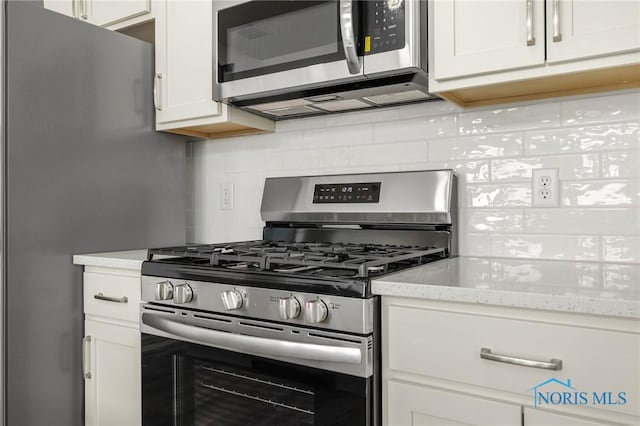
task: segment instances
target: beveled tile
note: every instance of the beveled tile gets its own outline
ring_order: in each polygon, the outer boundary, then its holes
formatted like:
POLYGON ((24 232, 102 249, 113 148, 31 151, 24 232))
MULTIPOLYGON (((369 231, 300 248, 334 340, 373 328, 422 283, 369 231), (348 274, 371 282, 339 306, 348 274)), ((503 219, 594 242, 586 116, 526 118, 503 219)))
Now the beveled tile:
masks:
POLYGON ((461 230, 468 232, 484 232, 513 233, 522 232, 523 228, 523 211, 520 209, 512 209, 508 210, 504 209, 468 209, 464 208, 459 210, 461 230))
POLYGON ((571 209, 531 208, 524 211, 524 233, 570 234, 583 234, 587 233, 598 235, 640 235, 640 209, 634 208, 611 208, 571 209))
POLYGON ((531 179, 533 169, 538 168, 555 168, 559 170, 559 177, 561 180, 566 179, 593 179, 599 177, 599 158, 597 154, 585 154, 581 155, 547 156, 540 157, 494 160, 491 163, 491 177, 493 181, 506 180, 516 180, 531 179))
POLYGON ((427 157, 427 152, 426 141, 419 141, 417 142, 408 142, 389 144, 379 144, 364 146, 357 146, 349 148, 349 164, 354 166, 383 164, 406 163, 413 163, 419 161, 425 161, 427 157))
POLYGON ((562 184, 562 191, 561 196, 565 206, 639 206, 639 182, 636 180, 614 180, 612 181, 567 182, 562 184))
POLYGON ((468 185, 464 193, 464 206, 471 207, 525 207, 531 205, 531 189, 530 185, 522 184, 503 184, 497 185, 493 184, 483 185, 474 185, 468 185))
POLYGON ((498 256, 532 258, 564 260, 584 260, 595 261, 600 259, 600 247, 598 237, 592 236, 537 235, 497 235, 493 234, 491 239, 492 245, 491 256, 498 256))
POLYGON ((602 176, 612 178, 630 178, 640 176, 640 150, 633 150, 635 151, 630 151, 602 153, 601 158, 602 176))
POLYGON ((465 135, 495 132, 503 132, 550 127, 557 127, 559 123, 560 111, 558 103, 551 103, 547 104, 542 104, 504 108, 491 110, 465 112, 458 115, 458 122, 460 134, 465 135))
POLYGON ((428 141, 428 151, 430 160, 471 159, 511 156, 521 155, 522 151, 522 133, 505 133, 503 134, 492 134, 477 136, 440 139, 433 139, 428 141))
POLYGON ((640 262, 640 237, 620 236, 612 236, 608 237, 602 237, 603 257, 604 261, 615 262, 640 262))
POLYGON ((602 151, 602 150, 640 148, 640 142, 638 129, 640 125, 637 121, 627 123, 551 130, 545 131, 526 132, 524 136, 524 152, 531 155, 552 154, 567 152, 602 151))
POLYGON ((633 93, 629 93, 613 95, 607 95, 594 98, 588 98, 565 101, 561 103, 561 116, 563 125, 573 125, 581 123, 588 123, 608 121, 637 120, 640 115, 640 92, 634 91, 633 93))

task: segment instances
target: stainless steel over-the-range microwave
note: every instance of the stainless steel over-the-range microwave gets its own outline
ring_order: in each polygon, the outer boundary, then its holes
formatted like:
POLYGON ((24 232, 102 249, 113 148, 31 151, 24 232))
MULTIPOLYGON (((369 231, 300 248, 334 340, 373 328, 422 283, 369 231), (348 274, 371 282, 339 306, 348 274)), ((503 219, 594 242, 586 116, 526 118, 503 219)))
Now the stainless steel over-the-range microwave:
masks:
POLYGON ((322 1, 300 0, 262 0, 244 1, 232 0, 213 2, 214 20, 214 99, 272 118, 286 118, 419 101, 431 98, 427 86, 427 6, 425 0, 330 0, 322 1))

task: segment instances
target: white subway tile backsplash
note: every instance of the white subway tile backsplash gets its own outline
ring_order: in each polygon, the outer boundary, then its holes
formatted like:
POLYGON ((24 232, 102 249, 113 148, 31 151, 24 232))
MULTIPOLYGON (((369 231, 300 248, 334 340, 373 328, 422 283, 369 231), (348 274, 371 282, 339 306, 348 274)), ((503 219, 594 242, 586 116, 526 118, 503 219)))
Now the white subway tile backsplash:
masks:
POLYGON ((603 260, 611 262, 637 262, 640 257, 640 237, 620 236, 610 236, 606 237, 602 237, 603 260))
POLYGON ((464 208, 459 210, 459 218, 461 229, 468 232, 484 232, 507 233, 518 233, 523 231, 523 211, 518 209, 470 209, 464 208))
POLYGON ((559 105, 551 103, 516 107, 510 107, 491 110, 464 112, 458 115, 459 132, 463 135, 496 132, 514 131, 526 129, 530 129, 550 127, 556 127, 559 125, 560 111, 559 105))
POLYGON ((491 176, 493 181, 506 180, 531 179, 532 173, 532 169, 539 168, 555 168, 559 169, 559 177, 561 180, 566 179, 593 179, 599 177, 599 158, 597 154, 586 154, 582 155, 550 156, 497 160, 493 160, 491 164, 491 176))
POLYGON ((519 235, 503 235, 495 234, 491 236, 491 256, 497 256, 531 258, 538 258, 562 260, 585 260, 592 261, 599 260, 599 242, 598 237, 590 236, 530 235, 523 234, 519 235))
POLYGON ((612 152, 606 152, 601 154, 601 168, 602 166, 601 176, 609 178, 631 178, 640 176, 640 150, 636 150, 634 151, 612 152))
POLYGON ((640 186, 638 180, 614 180, 606 181, 575 182, 566 182, 562 184, 562 191, 561 195, 565 206, 638 206, 640 199, 639 190, 640 186))
POLYGON ((349 148, 349 164, 355 166, 389 164, 412 163, 420 161, 426 161, 427 157, 427 150, 426 141, 419 141, 415 142, 408 142, 385 144, 379 144, 364 146, 357 146, 349 148))
POLYGON ((561 116, 563 125, 573 125, 583 123, 588 123, 608 121, 637 120, 640 115, 640 93, 635 92, 623 94, 564 101, 561 105, 561 116))
POLYGON ((373 126, 369 125, 359 125, 355 126, 329 127, 324 128, 308 130, 304 132, 304 140, 307 147, 314 148, 319 148, 333 146, 365 145, 373 143, 373 126))
MULTIPOLYGON (((275 133, 190 143, 189 174, 188 236, 190 241, 217 242, 260 237, 262 224, 259 215, 260 201, 265 177, 451 168, 458 174, 460 215, 460 254, 470 256, 502 256, 516 258, 570 259, 620 262, 620 268, 632 268, 638 278, 640 227, 640 91, 565 100, 561 99, 502 107, 463 110, 446 102, 433 102, 361 112, 278 122, 275 133), (544 209, 531 207, 531 169, 548 167, 559 169, 561 207, 544 209), (233 210, 221 211, 219 189, 222 182, 234 182, 236 205, 233 210)), ((601 271, 610 286, 628 285, 629 271, 609 268, 601 271)))
POLYGON ((524 233, 556 234, 583 234, 587 232, 600 235, 640 235, 640 209, 634 208, 625 208, 569 209, 534 208, 525 210, 524 217, 524 233))
POLYGON ((531 205, 531 189, 530 185, 524 184, 489 184, 485 185, 468 185, 465 194, 462 205, 469 207, 525 207, 531 205))
POLYGON ((334 147, 336 148, 299 150, 283 152, 283 161, 286 168, 290 168, 294 167, 308 169, 347 167, 349 160, 348 148, 344 147, 334 147))
POLYGON ((458 177, 459 184, 469 183, 488 182, 489 180, 489 175, 490 165, 489 161, 464 161, 460 160, 458 161, 444 161, 446 162, 430 161, 401 165, 399 169, 402 171, 414 170, 453 169, 458 177))
POLYGON ((427 140, 431 138, 452 136, 456 136, 458 131, 454 115, 446 115, 444 116, 430 117, 407 120, 382 122, 374 125, 374 142, 379 143, 397 142, 408 140, 427 140))
POLYGON ((511 156, 516 156, 521 154, 522 150, 522 133, 505 133, 503 134, 493 134, 477 136, 429 140, 428 145, 428 155, 430 160, 472 159, 511 156))
POLYGON ((638 129, 640 125, 637 121, 628 123, 552 130, 529 132, 525 133, 524 148, 525 155, 532 155, 553 154, 567 152, 602 151, 606 150, 635 149, 640 148, 640 142, 638 129))
POLYGON ((603 280, 602 280, 604 288, 620 291, 624 291, 630 289, 635 289, 636 294, 640 293, 640 286, 637 284, 640 283, 640 265, 616 265, 608 264, 603 266, 603 280))

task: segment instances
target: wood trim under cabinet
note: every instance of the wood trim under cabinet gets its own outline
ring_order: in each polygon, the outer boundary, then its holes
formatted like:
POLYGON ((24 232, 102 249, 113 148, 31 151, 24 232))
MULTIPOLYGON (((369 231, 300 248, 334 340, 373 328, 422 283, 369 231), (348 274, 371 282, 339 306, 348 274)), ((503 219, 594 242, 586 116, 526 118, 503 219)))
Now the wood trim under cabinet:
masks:
POLYGON ((440 97, 463 107, 473 107, 525 101, 555 97, 594 93, 607 91, 640 88, 640 63, 618 67, 580 72, 491 85, 436 93, 440 97))

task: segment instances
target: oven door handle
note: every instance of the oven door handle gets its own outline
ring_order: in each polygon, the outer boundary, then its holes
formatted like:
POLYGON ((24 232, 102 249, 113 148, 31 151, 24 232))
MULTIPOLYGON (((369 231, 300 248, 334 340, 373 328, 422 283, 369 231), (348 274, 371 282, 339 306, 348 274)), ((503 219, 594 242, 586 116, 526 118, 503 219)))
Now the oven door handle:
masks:
POLYGON ((360 349, 343 347, 294 342, 244 335, 234 334, 196 326, 174 319, 169 319, 164 315, 144 312, 141 319, 142 323, 149 327, 162 332, 166 335, 177 340, 185 340, 204 345, 239 352, 243 352, 258 355, 340 363, 359 364, 363 361, 360 349))

